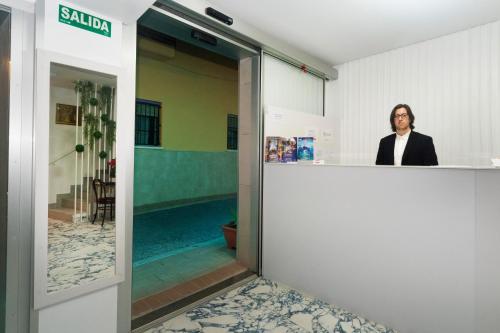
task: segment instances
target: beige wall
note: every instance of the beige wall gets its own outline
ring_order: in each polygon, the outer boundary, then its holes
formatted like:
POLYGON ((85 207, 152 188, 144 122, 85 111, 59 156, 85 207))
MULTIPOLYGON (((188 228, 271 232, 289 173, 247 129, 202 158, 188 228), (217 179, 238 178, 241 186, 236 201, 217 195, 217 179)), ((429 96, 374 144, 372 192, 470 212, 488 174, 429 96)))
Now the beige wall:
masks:
POLYGON ((161 123, 161 136, 160 140, 162 147, 170 150, 191 151, 225 151, 227 147, 227 114, 237 114, 238 110, 237 102, 238 98, 238 72, 237 63, 218 56, 212 55, 183 43, 177 42, 175 46, 166 46, 162 44, 145 49, 140 46, 144 38, 139 36, 139 50, 137 60, 137 98, 162 102, 161 123))

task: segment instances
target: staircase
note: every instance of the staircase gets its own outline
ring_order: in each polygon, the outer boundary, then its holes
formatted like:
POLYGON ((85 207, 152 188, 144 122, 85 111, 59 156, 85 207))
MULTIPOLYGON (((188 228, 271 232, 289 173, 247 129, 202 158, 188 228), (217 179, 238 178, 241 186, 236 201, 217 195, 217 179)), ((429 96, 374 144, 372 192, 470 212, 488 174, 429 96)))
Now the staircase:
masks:
MULTIPOLYGON (((92 177, 84 177, 82 185, 70 185, 70 193, 58 194, 57 195, 56 203, 50 206, 48 212, 48 217, 50 218, 68 222, 73 222, 73 218, 75 201, 75 190, 76 192, 76 204, 77 214, 80 214, 80 204, 82 207, 82 213, 85 213, 87 209, 87 182, 89 182, 89 206, 93 202, 94 198, 92 187, 92 177)), ((93 213, 89 210, 89 219, 93 213)))

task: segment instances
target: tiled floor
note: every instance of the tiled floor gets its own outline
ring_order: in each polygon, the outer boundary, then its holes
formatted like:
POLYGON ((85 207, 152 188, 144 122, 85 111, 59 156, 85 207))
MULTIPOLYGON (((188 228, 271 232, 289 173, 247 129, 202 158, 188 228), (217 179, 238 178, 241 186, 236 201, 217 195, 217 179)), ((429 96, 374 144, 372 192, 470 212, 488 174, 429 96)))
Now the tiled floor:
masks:
POLYGON ((199 306, 154 328, 149 329, 146 333, 191 332, 215 333, 220 332, 274 332, 278 333, 291 332, 299 333, 306 332, 359 333, 396 333, 396 331, 375 323, 311 297, 306 296, 302 293, 266 279, 259 278, 205 304, 199 306))
POLYGON ((132 304, 132 318, 134 319, 158 309, 166 306, 203 290, 219 283, 227 279, 238 275, 247 271, 247 268, 236 262, 231 263, 206 274, 191 279, 151 296, 140 299, 132 304))
POLYGON ((113 276, 115 272, 115 227, 114 222, 106 221, 103 228, 99 223, 94 224, 86 223, 76 224, 48 218, 48 267, 47 278, 48 282, 47 293, 50 293, 69 288, 96 280, 100 278, 113 276))
POLYGON ((189 250, 149 263, 133 268, 133 279, 132 300, 136 301, 145 297, 156 294, 179 284, 208 273, 231 263, 235 261, 235 251, 226 248, 225 242, 222 238, 219 242, 212 242, 209 246, 205 246, 189 250))

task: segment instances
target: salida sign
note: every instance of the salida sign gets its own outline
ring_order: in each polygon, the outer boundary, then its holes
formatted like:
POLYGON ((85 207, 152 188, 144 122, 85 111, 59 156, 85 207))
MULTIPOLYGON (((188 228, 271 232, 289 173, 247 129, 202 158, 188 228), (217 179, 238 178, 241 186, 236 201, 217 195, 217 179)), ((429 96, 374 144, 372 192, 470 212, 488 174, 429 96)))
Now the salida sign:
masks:
POLYGON ((63 23, 79 28, 103 35, 107 37, 111 37, 111 22, 77 10, 71 8, 60 4, 59 7, 59 22, 63 23))

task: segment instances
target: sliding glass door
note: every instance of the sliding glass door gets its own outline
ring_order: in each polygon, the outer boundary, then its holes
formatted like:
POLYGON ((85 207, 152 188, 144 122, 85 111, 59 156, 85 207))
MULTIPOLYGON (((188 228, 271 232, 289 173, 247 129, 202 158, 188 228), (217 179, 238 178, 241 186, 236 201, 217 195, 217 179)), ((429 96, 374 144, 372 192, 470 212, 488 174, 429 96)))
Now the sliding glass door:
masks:
POLYGON ((133 249, 132 264, 132 329, 139 328, 159 318, 173 313, 238 282, 255 277, 258 272, 259 144, 259 106, 258 102, 260 53, 257 47, 235 43, 214 32, 207 32, 193 22, 187 23, 170 15, 168 8, 158 3, 138 20, 135 138, 133 249), (207 45, 206 40, 215 41, 207 45))

